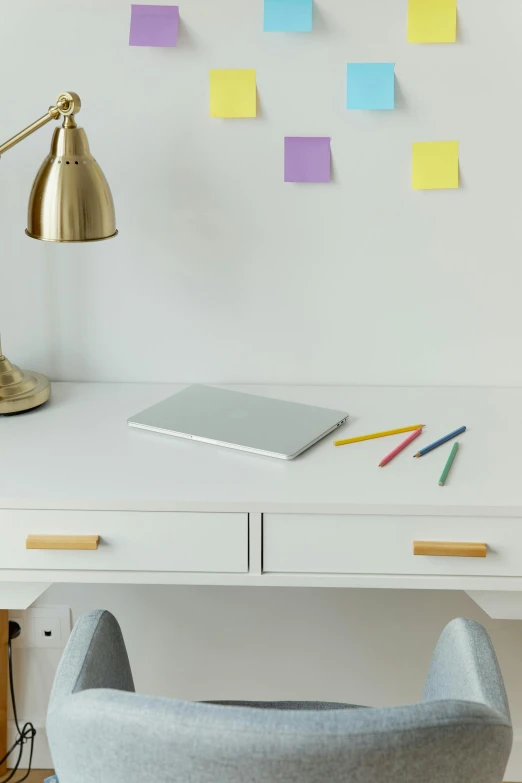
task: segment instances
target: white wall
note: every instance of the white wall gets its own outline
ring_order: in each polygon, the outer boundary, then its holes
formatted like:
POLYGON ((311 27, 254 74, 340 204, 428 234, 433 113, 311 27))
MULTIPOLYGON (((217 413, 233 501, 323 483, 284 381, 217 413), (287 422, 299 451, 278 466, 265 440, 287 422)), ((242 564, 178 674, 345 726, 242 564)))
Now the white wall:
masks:
POLYGON ((121 237, 106 243, 78 247, 46 245, 28 240, 23 234, 26 202, 31 181, 48 147, 51 131, 43 130, 1 161, 0 213, 2 217, 2 326, 5 350, 14 360, 62 379, 179 381, 461 384, 522 384, 522 364, 515 359, 522 349, 519 171, 522 167, 521 115, 517 92, 522 12, 519 0, 459 0, 459 39, 457 45, 413 45, 406 42, 406 0, 316 0, 313 34, 263 34, 261 0, 180 0, 182 25, 178 49, 129 48, 129 0, 19 0, 6 4, 0 28, 0 49, 4 66, 2 132, 6 138, 42 112, 61 89, 75 89, 83 98, 82 118, 94 152, 113 186, 121 237), (208 70, 213 67, 256 67, 261 115, 257 120, 210 120, 208 108, 208 70), (345 107, 345 63, 360 60, 395 61, 398 99, 395 112, 348 112, 345 107), (460 140, 462 187, 458 191, 414 192, 409 188, 412 140, 460 140), (334 182, 328 185, 293 185, 283 183, 283 139, 284 135, 332 135, 334 182))
MULTIPOLYGON (((521 118, 517 90, 522 12, 519 0, 459 0, 459 44, 423 47, 406 44, 406 0, 317 0, 314 34, 289 36, 262 34, 262 0, 180 0, 182 28, 177 50, 128 48, 129 0, 18 0, 5 5, 0 32, 4 108, 0 136, 6 138, 41 114, 61 89, 78 90, 85 104, 80 119, 114 190, 120 233, 118 240, 88 246, 54 246, 26 240, 24 217, 31 181, 47 150, 51 132, 43 130, 1 160, 2 301, 0 315, 6 353, 17 363, 47 372, 55 379, 318 383, 522 384, 522 348, 519 171, 522 167, 521 118), (261 113, 257 120, 219 121, 208 117, 208 70, 212 67, 256 67, 261 113), (358 60, 396 61, 397 107, 396 112, 350 113, 345 110, 345 63, 358 60), (410 150, 412 140, 460 140, 462 189, 454 192, 419 193, 410 190, 410 150), (282 183, 284 135, 331 135, 334 178, 330 185, 295 186, 282 183)), ((99 605, 113 610, 122 622, 140 689, 192 698, 326 698, 386 704, 416 700, 434 642, 446 621, 459 614, 486 619, 470 600, 461 594, 360 591, 85 587, 55 586, 39 603, 72 605, 74 614, 99 605)), ((522 630, 520 623, 486 622, 498 650, 510 692, 515 721, 522 733, 522 698, 519 691, 522 630)), ((26 697, 21 713, 41 724, 56 658, 24 652, 20 672, 26 697)), ((509 774, 522 781, 522 756, 509 774)))

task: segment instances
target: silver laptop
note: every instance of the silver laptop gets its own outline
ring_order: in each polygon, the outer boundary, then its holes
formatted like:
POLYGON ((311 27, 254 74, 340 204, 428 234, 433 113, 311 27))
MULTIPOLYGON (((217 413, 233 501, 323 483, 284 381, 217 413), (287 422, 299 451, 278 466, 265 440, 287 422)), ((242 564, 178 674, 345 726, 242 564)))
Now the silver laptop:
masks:
POLYGON ((193 385, 128 419, 129 426, 161 433, 288 460, 293 459, 346 421, 348 413, 202 385, 193 385))

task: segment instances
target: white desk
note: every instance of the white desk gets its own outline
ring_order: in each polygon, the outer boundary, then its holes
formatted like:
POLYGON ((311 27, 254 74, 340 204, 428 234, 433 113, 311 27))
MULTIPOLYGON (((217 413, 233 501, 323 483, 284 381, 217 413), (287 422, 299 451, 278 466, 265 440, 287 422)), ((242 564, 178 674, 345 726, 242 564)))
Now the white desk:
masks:
MULTIPOLYGON (((519 434, 522 430, 522 391, 518 389, 460 389, 304 387, 237 387, 253 392, 350 411, 349 423, 334 433, 339 438, 421 422, 429 426, 415 445, 382 470, 376 466, 402 436, 334 448, 331 435, 294 461, 287 462, 127 428, 126 418, 182 388, 166 385, 54 383, 52 400, 46 407, 20 416, 0 417, 0 609, 27 608, 52 582, 70 582, 354 587, 465 590, 493 617, 522 618, 522 463, 519 434), (468 426, 447 486, 440 488, 437 482, 450 447, 444 447, 419 460, 411 459, 415 449, 464 424, 468 426), (486 543, 487 558, 423 557, 412 554, 413 540, 486 543), (98 550, 26 550, 27 535, 100 536, 98 550)), ((6 746, 7 679, 5 666, 7 613, 0 610, 0 758, 6 746)))
POLYGON ((0 608, 27 608, 52 582, 72 582, 357 587, 465 590, 494 617, 522 618, 522 463, 518 433, 522 431, 522 391, 518 389, 311 387, 237 387, 245 390, 350 411, 350 421, 335 433, 336 438, 421 422, 429 426, 415 445, 424 445, 463 424, 468 426, 447 487, 437 485, 450 445, 413 461, 414 446, 382 470, 377 463, 403 436, 334 448, 331 435, 294 461, 282 461, 127 428, 126 418, 183 387, 170 385, 54 383, 51 403, 27 415, 0 418, 0 608), (486 559, 413 556, 413 540, 481 542, 489 546, 486 559), (25 550, 28 534, 100 535, 98 551, 25 550))

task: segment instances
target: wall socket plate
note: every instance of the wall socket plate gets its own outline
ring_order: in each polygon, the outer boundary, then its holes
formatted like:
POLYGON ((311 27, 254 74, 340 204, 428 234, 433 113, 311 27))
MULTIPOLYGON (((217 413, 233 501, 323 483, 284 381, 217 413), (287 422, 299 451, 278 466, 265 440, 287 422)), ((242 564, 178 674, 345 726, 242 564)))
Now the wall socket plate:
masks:
POLYGON ((9 613, 9 619, 16 621, 20 624, 22 631, 19 637, 13 641, 13 648, 35 648, 64 649, 72 630, 71 619, 71 613, 69 607, 55 606, 30 608, 24 611, 15 610, 9 613))

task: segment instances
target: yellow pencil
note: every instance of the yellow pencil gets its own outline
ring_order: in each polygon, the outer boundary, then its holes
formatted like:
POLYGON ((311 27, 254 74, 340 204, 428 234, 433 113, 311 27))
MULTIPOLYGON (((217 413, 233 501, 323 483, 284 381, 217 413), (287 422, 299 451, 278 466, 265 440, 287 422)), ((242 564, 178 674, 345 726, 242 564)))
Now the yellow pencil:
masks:
POLYGON ((340 446, 363 441, 409 432, 414 431, 420 428, 423 428, 427 425, 419 424, 414 425, 402 428, 386 431, 365 435, 348 439, 333 442, 335 446, 340 446))

